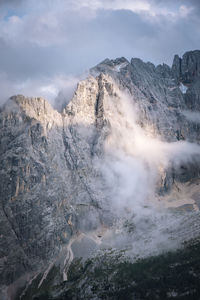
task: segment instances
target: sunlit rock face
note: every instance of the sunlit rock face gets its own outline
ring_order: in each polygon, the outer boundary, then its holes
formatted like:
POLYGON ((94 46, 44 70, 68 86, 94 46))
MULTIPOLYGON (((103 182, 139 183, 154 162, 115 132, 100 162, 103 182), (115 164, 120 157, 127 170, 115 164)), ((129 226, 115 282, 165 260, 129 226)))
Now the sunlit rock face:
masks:
MULTIPOLYGON (((16 291, 39 272, 54 264, 59 265, 62 276, 58 280, 66 279, 67 266, 72 240, 89 233, 94 243, 98 244, 105 231, 109 230, 127 218, 135 218, 135 223, 140 225, 139 220, 146 218, 150 220, 153 228, 152 212, 159 201, 167 207, 174 207, 188 205, 197 212, 200 202, 197 185, 199 181, 199 159, 200 123, 188 117, 188 112, 199 111, 199 65, 200 55, 198 51, 185 53, 183 59, 175 57, 172 69, 166 65, 155 66, 150 63, 145 63, 139 59, 132 59, 130 63, 124 58, 104 61, 91 70, 91 75, 85 80, 80 82, 72 99, 60 114, 43 98, 26 98, 22 96, 14 96, 1 108, 0 117, 0 199, 1 203, 0 218, 0 271, 2 298, 12 299, 16 291), (187 92, 183 93, 180 88, 180 83, 188 86, 187 92), (179 199, 179 191, 188 197, 179 199)), ((142 227, 147 234, 145 222, 137 230, 137 239, 142 238, 142 227)), ((183 239, 190 238, 187 230, 183 239)))

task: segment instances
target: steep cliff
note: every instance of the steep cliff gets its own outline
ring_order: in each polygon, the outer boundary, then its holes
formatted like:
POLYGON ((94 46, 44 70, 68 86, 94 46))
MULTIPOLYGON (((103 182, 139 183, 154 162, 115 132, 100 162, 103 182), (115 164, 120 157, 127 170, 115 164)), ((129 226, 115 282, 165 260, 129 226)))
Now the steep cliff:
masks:
POLYGON ((198 111, 200 110, 200 100, 199 96, 200 84, 200 50, 195 50, 197 51, 186 52, 183 56, 182 58, 179 58, 177 54, 174 58, 172 69, 173 74, 176 79, 186 87, 185 93, 184 96, 186 107, 191 110, 198 111))
MULTIPOLYGON (((155 66, 150 63, 145 63, 138 59, 132 59, 130 63, 124 58, 104 61, 91 70, 91 75, 85 80, 80 82, 72 99, 60 114, 43 98, 27 98, 21 95, 11 97, 0 111, 0 201, 1 205, 0 216, 0 259, 1 295, 2 299, 13 299, 17 290, 22 288, 21 295, 25 294, 25 283, 31 284, 31 279, 39 273, 43 274, 38 283, 38 289, 42 285, 54 265, 59 269, 55 282, 67 280, 67 272, 74 255, 87 256, 102 243, 106 246, 121 244, 117 238, 112 244, 111 237, 115 229, 127 232, 127 225, 133 232, 130 247, 136 241, 143 243, 145 238, 157 246, 160 241, 160 232, 170 231, 163 238, 161 250, 167 247, 170 234, 178 243, 171 243, 169 247, 175 247, 184 241, 190 239, 192 231, 194 238, 198 237, 198 230, 193 225, 198 223, 198 213, 200 202, 199 190, 200 156, 200 122, 192 117, 194 113, 198 114, 200 102, 199 84, 200 80, 200 51, 187 52, 182 59, 175 55, 172 69, 166 65, 155 66), (181 215, 180 222, 174 222, 174 210, 183 210, 185 230, 181 215), (173 214, 169 213, 166 207, 171 207, 173 214), (162 220, 167 214, 167 223, 162 220), (186 94, 182 85, 187 87, 186 94), (157 216, 154 221, 153 214, 157 216)), ((143 255, 149 255, 147 250, 143 255)), ((137 254, 138 249, 132 251, 137 254)))

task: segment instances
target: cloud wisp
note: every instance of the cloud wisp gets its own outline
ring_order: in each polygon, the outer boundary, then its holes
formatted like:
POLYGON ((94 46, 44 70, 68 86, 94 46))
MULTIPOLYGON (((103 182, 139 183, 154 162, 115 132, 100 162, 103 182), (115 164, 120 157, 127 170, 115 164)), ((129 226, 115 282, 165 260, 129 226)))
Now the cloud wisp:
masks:
POLYGON ((147 132, 138 125, 137 119, 132 101, 128 95, 119 92, 121 97, 107 99, 107 105, 105 105, 105 114, 111 125, 111 135, 107 138, 105 146, 106 160, 104 168, 108 184, 113 190, 115 194, 112 198, 115 199, 113 205, 119 203, 119 208, 127 206, 130 210, 132 206, 134 210, 138 203, 144 205, 143 201, 147 201, 156 197, 156 188, 161 175, 160 171, 173 167, 178 168, 182 163, 191 162, 195 156, 200 154, 200 146, 184 141, 173 142, 169 143, 161 141, 158 137, 150 137, 147 132), (135 200, 138 196, 142 202, 135 200))
POLYGON ((1 90, 0 103, 4 104, 11 95, 16 95, 21 94, 27 97, 41 97, 49 101, 54 108, 60 111, 62 110, 63 106, 67 104, 71 99, 76 88, 78 82, 82 79, 84 75, 79 77, 71 76, 66 76, 62 75, 51 78, 45 78, 45 77, 37 79, 27 79, 24 81, 17 80, 19 81, 10 82, 6 76, 6 74, 0 74, 0 86, 1 90))
POLYGON ((182 111, 183 115, 190 121, 196 123, 200 123, 200 112, 196 112, 188 110, 184 110, 186 111, 182 111))

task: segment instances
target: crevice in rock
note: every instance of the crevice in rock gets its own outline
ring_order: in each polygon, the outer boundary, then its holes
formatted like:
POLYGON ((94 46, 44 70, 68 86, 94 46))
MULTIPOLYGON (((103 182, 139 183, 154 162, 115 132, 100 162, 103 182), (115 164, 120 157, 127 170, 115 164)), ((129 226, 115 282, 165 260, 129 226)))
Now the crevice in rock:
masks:
POLYGON ((64 117, 63 120, 63 131, 62 135, 64 147, 65 148, 64 153, 64 155, 67 167, 68 167, 72 170, 76 170, 77 171, 76 173, 81 183, 88 195, 91 202, 91 205, 98 209, 102 209, 101 208, 97 202, 93 197, 91 192, 89 188, 85 182, 83 178, 87 175, 80 169, 79 168, 77 164, 77 161, 74 160, 74 156, 78 157, 79 160, 82 161, 82 159, 78 150, 78 148, 76 144, 76 142, 70 129, 69 127, 69 131, 71 135, 71 139, 73 143, 76 153, 72 153, 72 149, 71 148, 70 143, 67 142, 67 137, 65 133, 64 122, 64 117), (72 163, 72 166, 69 162, 67 155, 68 152, 69 154, 69 156, 72 163))

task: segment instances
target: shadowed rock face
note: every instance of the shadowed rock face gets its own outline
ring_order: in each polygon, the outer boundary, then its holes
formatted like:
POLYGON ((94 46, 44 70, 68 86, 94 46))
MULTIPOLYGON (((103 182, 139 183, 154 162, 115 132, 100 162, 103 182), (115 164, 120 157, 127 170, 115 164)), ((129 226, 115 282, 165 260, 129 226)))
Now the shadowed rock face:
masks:
POLYGON ((188 109, 198 111, 200 110, 200 51, 198 50, 194 50, 196 51, 187 52, 184 54, 182 58, 180 58, 176 55, 174 58, 172 69, 173 74, 176 79, 188 87, 188 89, 184 96, 185 102, 186 105, 188 109))
MULTIPOLYGON (((117 102, 123 100, 123 95, 128 95, 132 102, 137 108, 137 125, 153 137, 159 136, 162 141, 171 142, 182 140, 199 143, 200 139, 200 123, 188 120, 181 111, 189 109, 197 111, 200 107, 199 77, 200 73, 200 51, 187 52, 182 59, 175 57, 172 69, 166 65, 160 65, 156 67, 152 64, 143 62, 139 59, 132 59, 130 63, 124 58, 113 60, 107 59, 91 70, 91 76, 78 84, 77 89, 71 101, 61 113, 54 110, 48 102, 41 98, 26 98, 22 96, 13 96, 0 110, 0 219, 0 272, 2 297, 6 299, 13 298, 14 291, 38 272, 44 269, 51 263, 62 259, 68 250, 67 246, 72 237, 81 232, 88 232, 111 226, 115 220, 115 213, 110 206, 109 191, 96 161, 105 158, 105 144, 112 132, 112 118, 116 117, 109 105, 110 98, 117 102), (180 82, 189 86, 186 95, 182 93, 179 87, 180 82)), ((158 190, 163 193, 171 190, 176 182, 186 183, 199 178, 199 167, 197 162, 191 163, 177 170, 165 170, 162 174, 158 190)))
POLYGON ((172 71, 174 76, 178 79, 182 81, 183 83, 188 84, 193 83, 194 79, 195 79, 200 76, 200 50, 196 50, 194 51, 186 52, 181 59, 178 55, 175 55, 172 67, 172 71))

